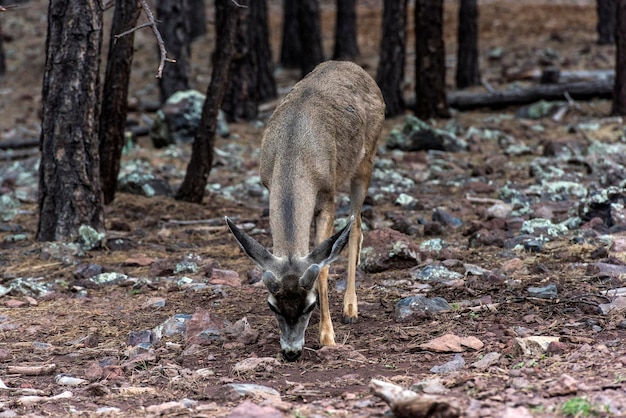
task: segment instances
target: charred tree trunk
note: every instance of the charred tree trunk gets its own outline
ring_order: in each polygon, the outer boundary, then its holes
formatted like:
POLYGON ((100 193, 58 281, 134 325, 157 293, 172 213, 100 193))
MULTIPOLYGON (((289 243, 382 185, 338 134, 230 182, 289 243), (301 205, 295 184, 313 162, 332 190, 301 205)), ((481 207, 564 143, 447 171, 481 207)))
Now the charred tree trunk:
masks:
POLYGON ((216 0, 216 45, 220 46, 214 52, 212 76, 207 90, 206 99, 204 103, 201 120, 193 144, 191 157, 184 180, 176 195, 176 199, 192 202, 201 203, 212 165, 213 157, 213 147, 217 126, 217 115, 224 97, 228 83, 230 65, 234 51, 234 46, 238 14, 241 10, 230 0, 216 0))
POLYGON ((416 102, 415 113, 419 118, 426 119, 437 117, 450 117, 446 101, 445 84, 445 48, 443 38, 443 0, 415 0, 415 31, 416 45, 415 49, 416 59, 415 69, 416 73, 416 102))
POLYGON ((1 20, 0 22, 0 76, 4 75, 6 72, 6 65, 5 54, 3 44, 4 39, 1 26, 1 20))
POLYGON ((598 44, 603 45, 615 43, 616 15, 616 9, 618 0, 597 0, 597 20, 598 44))
POLYGON ((386 106, 386 117, 395 116, 404 112, 405 108, 405 103, 402 92, 402 85, 404 78, 404 73, 406 49, 406 29, 407 7, 408 0, 385 0, 384 5, 381 46, 380 49, 380 59, 377 71, 376 80, 383 94, 386 106))
POLYGON ((300 69, 301 67, 302 77, 309 73, 317 64, 321 63, 324 59, 320 25, 320 16, 318 0, 300 0, 298 3, 298 12, 297 16, 298 24, 298 32, 302 49, 301 52, 300 69))
POLYGON ((160 99, 163 104, 171 95, 178 91, 189 89, 191 45, 190 9, 190 0, 159 0, 157 3, 157 11, 158 21, 157 26, 161 34, 169 56, 177 61, 174 63, 166 63, 162 76, 159 80, 160 99))
POLYGON ((614 88, 613 92, 612 115, 626 115, 626 0, 617 0, 616 17, 617 22, 615 35, 616 49, 616 64, 614 88))
POLYGON ((461 0, 459 10, 457 39, 458 39, 457 63, 456 74, 456 84, 457 88, 462 89, 471 86, 480 84, 479 58, 478 37, 478 9, 477 0, 461 0))
MULTIPOLYGON (((234 122, 242 120, 251 120, 257 117, 259 100, 257 95, 258 75, 257 71, 258 65, 255 50, 256 45, 252 43, 255 30, 252 10, 258 6, 260 0, 240 0, 239 2, 243 7, 238 14, 234 47, 234 53, 230 65, 230 74, 227 91, 222 104, 222 108, 229 122, 234 122)), ((217 44, 217 49, 221 48, 221 44, 217 44)))
POLYGON ((298 4, 300 0, 283 0, 283 15, 282 36, 280 58, 280 64, 285 68, 300 68, 301 54, 301 46, 298 29, 298 4))
POLYGON ((140 11, 136 0, 116 0, 111 32, 104 85, 102 105, 100 117, 99 144, 100 166, 100 174, 104 203, 108 204, 114 200, 120 166, 120 161, 125 139, 125 125, 127 114, 128 89, 133 56, 134 32, 119 38, 114 36, 135 27, 140 11))
POLYGON ((193 41, 207 34, 207 30, 206 26, 207 24, 205 7, 204 0, 189 0, 189 16, 188 14, 190 33, 190 40, 193 41))
POLYGON ((257 95, 259 102, 264 102, 276 98, 277 94, 276 82, 274 76, 274 70, 272 54, 269 38, 268 18, 267 9, 267 0, 258 0, 252 2, 254 6, 251 10, 252 16, 254 22, 253 39, 254 51, 258 65, 257 72, 258 76, 257 85, 257 95))
POLYGON ((40 141, 41 157, 39 177, 39 217, 37 240, 44 241, 76 239, 80 225, 87 225, 99 231, 105 230, 99 169, 98 140, 99 67, 102 36, 102 9, 100 0, 50 0, 48 12, 48 27, 46 45, 46 62, 42 93, 42 129, 40 141))
POLYGON ((357 41, 356 20, 356 0, 337 0, 337 16, 335 32, 335 38, 333 59, 342 60, 352 60, 359 56, 359 50, 357 41))

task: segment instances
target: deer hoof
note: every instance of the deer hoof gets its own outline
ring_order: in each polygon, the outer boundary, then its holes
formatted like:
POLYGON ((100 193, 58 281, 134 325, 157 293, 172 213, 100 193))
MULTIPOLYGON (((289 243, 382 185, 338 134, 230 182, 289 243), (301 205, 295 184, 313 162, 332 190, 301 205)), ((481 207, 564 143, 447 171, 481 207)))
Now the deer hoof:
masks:
POLYGON ((358 316, 359 315, 355 316, 344 315, 343 319, 345 324, 355 324, 357 321, 358 323, 358 316))
POLYGON ((343 317, 344 323, 347 324, 353 324, 357 322, 358 320, 358 310, 357 310, 355 305, 353 304, 348 304, 348 306, 344 308, 343 317))
POLYGON ((321 335, 320 338, 320 345, 323 346, 335 346, 336 344, 334 339, 334 335, 330 334, 328 335, 321 335))

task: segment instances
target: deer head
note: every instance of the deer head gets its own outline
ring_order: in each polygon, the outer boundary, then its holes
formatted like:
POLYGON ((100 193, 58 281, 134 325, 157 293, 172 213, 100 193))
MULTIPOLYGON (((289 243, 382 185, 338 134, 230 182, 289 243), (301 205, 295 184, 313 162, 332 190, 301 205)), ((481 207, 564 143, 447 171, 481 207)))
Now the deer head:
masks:
POLYGON ((245 253, 264 270, 262 280, 269 292, 268 301, 269 308, 274 312, 280 329, 280 343, 284 358, 292 362, 300 357, 305 342, 305 331, 317 301, 317 280, 322 268, 330 264, 337 258, 349 239, 351 229, 354 222, 354 216, 350 219, 349 223, 339 232, 322 242, 305 257, 290 256, 282 257, 276 257, 266 249, 257 241, 238 228, 230 219, 225 217, 228 227, 245 253))

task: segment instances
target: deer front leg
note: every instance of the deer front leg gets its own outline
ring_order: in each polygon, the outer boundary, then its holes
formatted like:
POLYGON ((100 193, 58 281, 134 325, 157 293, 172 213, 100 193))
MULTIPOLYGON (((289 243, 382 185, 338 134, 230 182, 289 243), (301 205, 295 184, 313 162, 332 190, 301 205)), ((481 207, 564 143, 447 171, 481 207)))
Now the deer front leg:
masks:
POLYGON ((361 221, 361 217, 359 213, 356 217, 355 222, 350 233, 348 248, 348 273, 346 290, 344 295, 343 308, 343 315, 344 323, 355 323, 358 318, 358 309, 356 291, 356 269, 359 262, 359 258, 362 240, 361 221))
MULTIPOLYGON (((328 291, 328 277, 329 267, 325 266, 321 271, 318 280, 318 298, 320 310, 319 337, 321 346, 331 346, 335 345, 335 334, 330 313, 328 291)), ((334 203, 332 194, 329 194, 324 204, 322 204, 315 220, 316 232, 316 244, 319 244, 332 235, 334 220, 334 203)))

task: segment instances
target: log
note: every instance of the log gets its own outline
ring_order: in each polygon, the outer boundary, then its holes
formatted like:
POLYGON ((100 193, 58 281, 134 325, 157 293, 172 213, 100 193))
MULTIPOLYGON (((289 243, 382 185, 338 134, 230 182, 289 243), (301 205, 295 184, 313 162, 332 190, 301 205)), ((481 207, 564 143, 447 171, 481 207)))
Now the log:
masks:
POLYGON ((526 88, 499 91, 488 93, 454 92, 448 94, 448 105, 459 110, 467 110, 485 107, 496 109, 514 105, 522 105, 544 100, 552 101, 565 99, 566 92, 575 100, 588 100, 595 98, 611 99, 613 91, 613 80, 594 80, 596 81, 538 85, 526 88))

